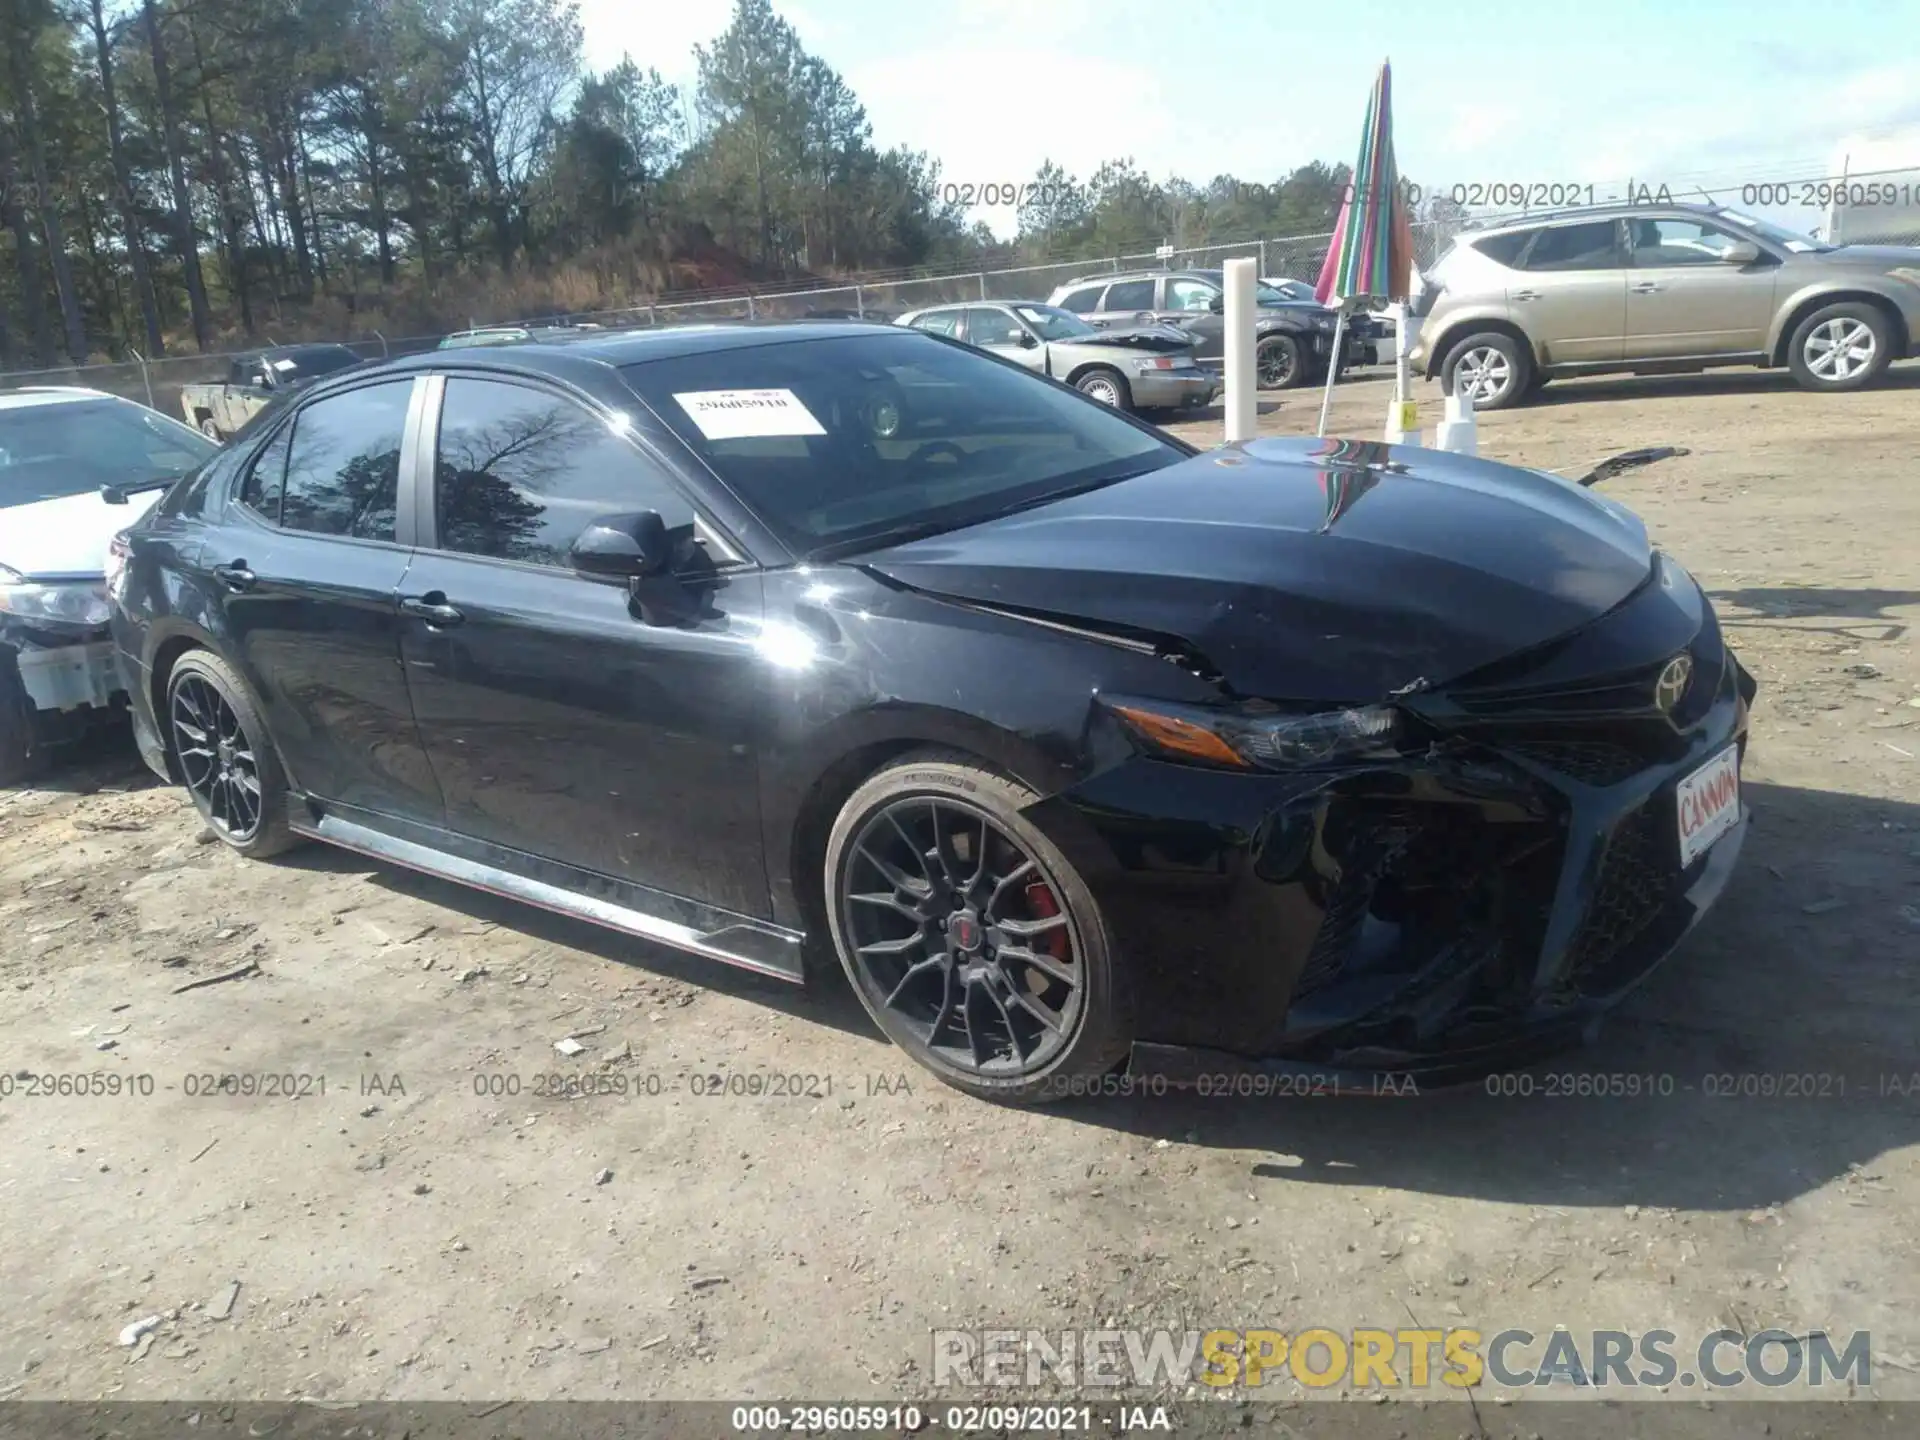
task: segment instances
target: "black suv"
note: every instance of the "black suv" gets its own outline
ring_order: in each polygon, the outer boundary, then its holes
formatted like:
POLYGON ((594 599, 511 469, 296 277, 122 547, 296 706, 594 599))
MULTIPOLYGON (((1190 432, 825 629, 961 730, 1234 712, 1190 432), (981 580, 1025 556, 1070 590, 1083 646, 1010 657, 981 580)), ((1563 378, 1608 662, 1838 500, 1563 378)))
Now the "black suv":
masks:
MULTIPOLYGON (((1078 314, 1095 324, 1162 322, 1180 326, 1197 337, 1196 361, 1214 368, 1224 363, 1224 276, 1221 270, 1143 271, 1088 277, 1057 287, 1048 302, 1078 314)), ((1285 389, 1324 379, 1336 329, 1337 312, 1314 301, 1295 299, 1268 285, 1256 282, 1256 363, 1259 386, 1264 389, 1285 389)), ((1368 316, 1352 316, 1346 325, 1342 367, 1379 363, 1379 326, 1368 316)))

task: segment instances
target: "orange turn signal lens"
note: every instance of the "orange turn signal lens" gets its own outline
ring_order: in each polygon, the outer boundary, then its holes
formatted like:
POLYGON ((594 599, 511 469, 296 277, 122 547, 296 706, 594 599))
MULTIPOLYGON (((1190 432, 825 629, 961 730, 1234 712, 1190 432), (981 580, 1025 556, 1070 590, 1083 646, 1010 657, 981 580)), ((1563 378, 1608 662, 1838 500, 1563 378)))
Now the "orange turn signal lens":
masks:
POLYGON ((1192 722, 1132 706, 1114 704, 1110 707, 1144 738, 1166 751, 1213 763, 1249 769, 1251 763, 1213 731, 1192 722))

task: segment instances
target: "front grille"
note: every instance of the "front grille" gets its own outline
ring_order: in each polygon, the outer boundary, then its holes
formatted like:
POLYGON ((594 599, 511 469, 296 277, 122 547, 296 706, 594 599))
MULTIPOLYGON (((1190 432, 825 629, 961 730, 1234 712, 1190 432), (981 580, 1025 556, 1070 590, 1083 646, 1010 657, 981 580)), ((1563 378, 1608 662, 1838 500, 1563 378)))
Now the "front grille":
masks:
POLYGON ((1297 996, 1310 995, 1330 982, 1348 962, 1360 929, 1372 905, 1382 877, 1403 854, 1414 832, 1411 824, 1396 817, 1368 825, 1352 840, 1325 899, 1325 910, 1312 947, 1295 987, 1297 996))
POLYGON ((1621 822, 1607 848, 1587 912, 1570 945, 1562 973, 1568 986, 1589 994, 1606 994, 1626 978, 1610 975, 1610 966, 1671 902, 1681 879, 1672 851, 1675 841, 1667 807, 1649 803, 1621 822))
POLYGON ((1586 740, 1522 741, 1505 744, 1501 748, 1506 752, 1590 786, 1603 788, 1623 782, 1656 762, 1645 753, 1612 741, 1586 740))

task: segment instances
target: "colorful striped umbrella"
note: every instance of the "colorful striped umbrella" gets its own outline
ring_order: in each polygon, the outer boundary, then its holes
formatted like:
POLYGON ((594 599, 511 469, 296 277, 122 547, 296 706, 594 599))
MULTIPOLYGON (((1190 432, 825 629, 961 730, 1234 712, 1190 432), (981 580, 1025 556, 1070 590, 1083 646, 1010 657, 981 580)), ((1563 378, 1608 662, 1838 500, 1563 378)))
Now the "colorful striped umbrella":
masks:
POLYGON ((1406 301, 1410 293, 1413 264, 1413 240, 1407 195, 1397 173, 1391 129, 1391 64, 1383 62, 1369 101, 1359 154, 1315 290, 1320 303, 1339 306, 1332 361, 1329 365, 1318 433, 1324 435, 1348 311, 1376 302, 1406 301))
POLYGON ((1411 219, 1406 194, 1398 176, 1391 130, 1391 68, 1383 63, 1369 101, 1358 159, 1315 290, 1322 304, 1342 304, 1352 301, 1403 301, 1409 297, 1413 262, 1411 219))

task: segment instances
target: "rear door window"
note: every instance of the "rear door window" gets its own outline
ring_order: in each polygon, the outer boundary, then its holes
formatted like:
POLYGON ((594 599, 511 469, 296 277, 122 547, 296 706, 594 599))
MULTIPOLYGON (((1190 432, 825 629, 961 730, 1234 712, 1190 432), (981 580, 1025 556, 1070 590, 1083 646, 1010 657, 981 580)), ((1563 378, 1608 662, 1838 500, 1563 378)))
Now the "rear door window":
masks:
POLYGON ((911 321, 912 327, 934 334, 952 337, 958 328, 958 322, 961 311, 954 309, 931 311, 911 321))
POLYGON ((1626 262, 1617 221, 1607 220, 1542 228, 1524 256, 1521 267, 1528 271, 1574 271, 1624 268, 1626 262))
POLYGON ((413 387, 411 378, 370 385, 328 397, 301 409, 294 419, 281 508, 281 523, 285 528, 321 534, 388 541, 395 539, 397 485, 402 438, 413 387))
POLYGON ((1104 311, 1126 311, 1149 310, 1154 308, 1154 281, 1150 279, 1117 283, 1110 287, 1102 307, 1104 311))
POLYGON ((1103 283, 1079 287, 1070 291, 1059 302, 1061 307, 1078 314, 1094 313, 1101 308, 1100 300, 1107 287, 1103 283))

